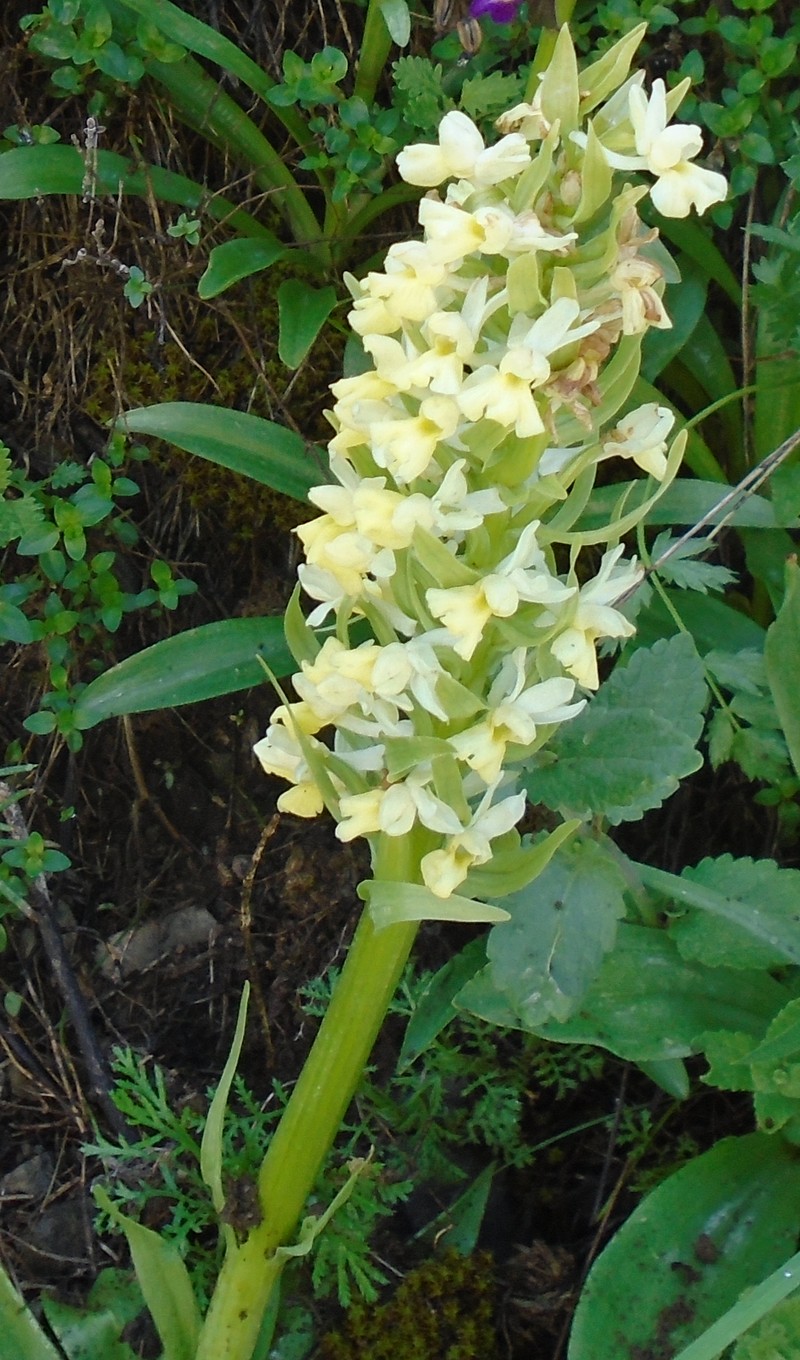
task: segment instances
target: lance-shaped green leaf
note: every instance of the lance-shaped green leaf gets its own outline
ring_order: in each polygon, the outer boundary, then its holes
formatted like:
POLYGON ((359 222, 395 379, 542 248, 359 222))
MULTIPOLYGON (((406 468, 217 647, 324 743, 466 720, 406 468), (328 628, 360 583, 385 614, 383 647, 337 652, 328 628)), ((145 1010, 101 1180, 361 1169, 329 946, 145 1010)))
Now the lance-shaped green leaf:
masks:
POLYGON ((512 918, 506 924, 491 931, 486 950, 495 982, 526 1026, 533 1027, 551 1017, 564 1021, 576 1010, 615 940, 618 921, 624 913, 625 881, 619 863, 600 843, 580 839, 561 849, 531 886, 503 900, 512 918))
POLYGON ((173 707, 227 694, 264 683, 265 673, 259 657, 266 662, 271 673, 281 677, 294 670, 294 662, 285 642, 282 618, 253 618, 225 620, 201 626, 155 644, 113 667, 93 681, 81 692, 75 710, 75 720, 80 729, 90 728, 108 717, 173 707))
POLYGON ((212 249, 207 267, 198 284, 198 295, 203 299, 213 298, 239 281, 265 269, 286 255, 286 250, 276 238, 262 239, 244 237, 223 243, 212 249))
POLYGON ((174 1245, 122 1213, 99 1185, 93 1191, 97 1204, 111 1217, 126 1237, 139 1284, 164 1349, 163 1360, 194 1360, 200 1329, 200 1315, 188 1272, 174 1245))
POLYGON ((486 965, 486 937, 472 941, 431 976, 419 996, 407 1026, 398 1062, 398 1070, 402 1071, 425 1051, 458 1012, 452 1001, 456 995, 476 973, 486 965))
POLYGON ((249 413, 203 403, 170 402, 130 410, 118 419, 117 427, 128 433, 150 435, 167 441, 188 452, 250 478, 298 500, 306 500, 309 489, 325 480, 322 464, 322 454, 296 433, 281 425, 249 413))
MULTIPOLYGON (((649 1194, 612 1240, 591 1270, 576 1313, 568 1352, 569 1360, 619 1360, 623 1356, 675 1356, 774 1269, 782 1266, 795 1249, 800 1208, 800 1165, 795 1151, 780 1139, 757 1133, 724 1140, 675 1174, 649 1194)), ((712 1360, 720 1351, 691 1350, 694 1360, 712 1360)))
MULTIPOLYGON (((249 982, 244 982, 235 1031, 228 1057, 207 1115, 202 1137, 200 1167, 203 1180, 210 1190, 214 1208, 218 1215, 222 1215, 226 1199, 223 1181, 223 1134, 225 1117, 231 1088, 238 1064, 245 1035, 250 986, 249 982)), ((222 1223, 227 1250, 235 1250, 236 1242, 235 1234, 229 1224, 222 1223)))
POLYGON ((765 659, 768 680, 795 770, 800 776, 800 686, 797 681, 800 674, 800 569, 796 561, 790 561, 786 564, 786 588, 783 603, 776 619, 767 631, 765 647, 765 659))
MULTIPOLYGON (((781 938, 790 945, 794 936, 800 948, 800 870, 779 868, 773 860, 755 860, 725 855, 714 859, 704 859, 697 867, 683 869, 681 878, 741 905, 747 921, 768 928, 772 921, 781 938)), ((683 958, 731 968, 775 967, 787 963, 786 946, 779 947, 729 918, 721 919, 719 914, 695 908, 672 922, 669 931, 683 958)))
POLYGON ((332 287, 314 288, 298 278, 283 281, 278 290, 279 328, 278 351, 281 361, 291 369, 296 369, 305 358, 337 303, 336 290, 332 287))
POLYGON ((2 1329, 3 1344, 9 1356, 13 1355, 16 1360, 59 1360, 59 1353, 43 1331, 9 1278, 4 1268, 0 1264, 0 1325, 2 1329))
POLYGON ((657 642, 652 648, 635 652, 627 666, 617 667, 585 710, 577 718, 562 726, 547 748, 546 756, 552 763, 533 770, 525 779, 531 800, 584 817, 602 813, 612 824, 641 818, 646 810, 660 806, 675 790, 681 780, 701 766, 702 758, 696 748, 702 731, 706 693, 702 667, 691 638, 684 634, 657 642))
MULTIPOLYGON (((196 210, 202 208, 217 220, 224 220, 229 227, 251 236, 271 236, 267 229, 248 213, 223 198, 209 195, 206 187, 185 177, 152 165, 142 166, 116 153, 101 150, 97 153, 93 168, 95 194, 117 196, 121 192, 147 198, 153 194, 157 200, 196 210)), ((21 200, 47 195, 83 194, 86 171, 85 159, 76 147, 57 144, 45 146, 16 147, 0 155, 0 199, 21 200)))

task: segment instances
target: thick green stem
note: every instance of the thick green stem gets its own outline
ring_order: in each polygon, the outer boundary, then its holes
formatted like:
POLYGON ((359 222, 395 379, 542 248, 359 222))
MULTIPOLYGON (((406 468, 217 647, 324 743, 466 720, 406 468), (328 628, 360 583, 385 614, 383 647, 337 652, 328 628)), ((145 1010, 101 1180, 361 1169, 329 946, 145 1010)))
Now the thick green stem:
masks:
POLYGON ((180 62, 167 64, 154 61, 148 62, 148 73, 164 87, 177 114, 241 165, 252 170, 256 185, 274 195, 275 206, 287 222, 296 241, 306 246, 323 266, 329 263, 327 246, 323 243, 321 225, 288 167, 275 149, 247 115, 191 57, 184 57, 180 62))
POLYGON ((354 94, 370 105, 374 99, 378 82, 385 69, 388 56, 392 46, 392 39, 377 0, 369 0, 360 51, 360 55, 354 85, 354 94))
MULTIPOLYGON (((270 1145, 258 1178, 263 1221, 224 1262, 202 1331, 196 1360, 251 1360, 264 1314, 279 1281, 284 1259, 275 1254, 278 1247, 291 1241, 309 1194, 358 1085, 415 938, 418 923, 402 923, 376 933, 366 910, 359 924, 337 987, 310 1053, 270 1145)), ((375 875, 394 881, 408 881, 414 865, 408 840, 386 842, 375 875)))

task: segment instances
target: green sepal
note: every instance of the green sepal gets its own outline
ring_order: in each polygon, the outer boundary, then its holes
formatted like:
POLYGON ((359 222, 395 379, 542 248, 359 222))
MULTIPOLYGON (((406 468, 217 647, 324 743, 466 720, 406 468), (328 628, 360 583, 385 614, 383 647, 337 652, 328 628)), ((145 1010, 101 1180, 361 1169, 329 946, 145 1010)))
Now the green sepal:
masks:
POLYGON ((552 832, 533 843, 528 841, 520 843, 518 833, 512 830, 507 837, 517 837, 517 844, 505 845, 506 837, 499 838, 494 842, 492 859, 487 865, 474 867, 468 873, 465 886, 472 895, 496 899, 521 890, 536 878, 545 868, 557 850, 573 836, 582 824, 580 819, 571 819, 563 823, 552 832))
POLYGON ((445 898, 438 897, 422 885, 374 880, 365 880, 357 886, 358 896, 368 904, 370 917, 376 932, 403 922, 430 920, 470 923, 499 923, 509 919, 509 914, 499 907, 455 894, 445 898))

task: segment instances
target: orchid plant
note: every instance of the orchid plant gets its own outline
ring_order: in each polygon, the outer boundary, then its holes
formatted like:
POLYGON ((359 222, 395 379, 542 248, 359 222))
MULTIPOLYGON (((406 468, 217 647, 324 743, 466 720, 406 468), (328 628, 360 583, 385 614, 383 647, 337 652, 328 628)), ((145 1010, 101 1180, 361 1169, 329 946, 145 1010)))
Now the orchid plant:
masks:
MULTIPOLYGON (((643 24, 580 73, 569 31, 562 27, 544 73, 534 73, 526 100, 501 116, 493 146, 460 110, 445 114, 435 144, 409 145, 397 159, 403 181, 429 191, 418 206, 422 238, 391 245, 382 269, 346 280, 354 301, 349 321, 363 348, 363 367, 332 386, 330 480, 309 493, 320 515, 297 530, 306 555, 284 626, 298 670, 255 751, 265 771, 288 782, 277 806, 303 818, 330 811, 340 840, 368 839, 373 876, 358 889, 366 905, 333 999, 259 1173, 259 1219, 242 1238, 225 1226, 226 1256, 208 1314, 201 1323, 176 1262, 166 1271, 139 1270, 145 1299, 172 1339, 171 1353, 203 1360, 245 1360, 268 1352, 285 1262, 303 1252, 334 1210, 296 1231, 307 1197, 361 1076, 421 919, 502 922, 507 915, 497 901, 531 881, 580 823, 574 819, 539 837, 521 835, 523 771, 559 727, 577 717, 600 685, 596 647, 634 634, 628 599, 643 575, 622 541, 675 477, 686 442, 670 411, 655 401, 626 410, 639 372, 641 340, 650 328, 670 328, 661 293, 674 268, 657 235, 641 221, 637 207, 648 193, 665 216, 683 217, 725 198, 725 179, 697 164, 700 130, 670 123, 689 83, 645 92, 643 72, 629 73, 643 24), (602 463, 637 466, 648 479, 644 496, 627 482, 607 523, 587 525, 584 514, 602 463), (314 604, 307 619, 300 610, 301 590, 314 604)), ((124 1225, 137 1263, 156 1251, 154 1233, 124 1225)), ((222 1194, 208 1140, 203 1168, 214 1197, 222 1194)))

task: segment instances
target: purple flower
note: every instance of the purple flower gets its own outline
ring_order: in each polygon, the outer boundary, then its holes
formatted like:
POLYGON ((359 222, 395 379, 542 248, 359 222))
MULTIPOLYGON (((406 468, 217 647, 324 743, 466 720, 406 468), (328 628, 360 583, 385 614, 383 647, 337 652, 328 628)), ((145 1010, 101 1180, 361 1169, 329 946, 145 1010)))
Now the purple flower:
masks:
POLYGON ((513 22, 521 6, 522 0, 472 0, 469 11, 470 17, 477 19, 488 16, 497 24, 507 24, 513 22))

